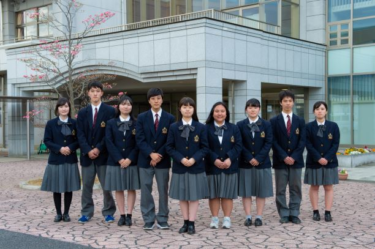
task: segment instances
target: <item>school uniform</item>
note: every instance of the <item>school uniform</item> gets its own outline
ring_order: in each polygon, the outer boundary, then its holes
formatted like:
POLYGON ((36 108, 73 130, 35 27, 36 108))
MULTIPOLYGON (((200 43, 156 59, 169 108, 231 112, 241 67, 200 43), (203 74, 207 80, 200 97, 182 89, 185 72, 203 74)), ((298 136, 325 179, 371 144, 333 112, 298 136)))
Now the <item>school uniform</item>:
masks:
POLYGON ((208 144, 206 126, 196 121, 191 120, 188 124, 184 121, 179 121, 171 125, 166 146, 167 153, 173 158, 172 176, 169 193, 169 196, 174 199, 186 201, 194 201, 209 197, 208 184, 205 169, 205 157, 209 151, 208 144), (184 158, 189 159, 194 157, 195 163, 193 166, 189 167, 184 166, 180 161, 184 158))
POLYGON ((220 127, 217 126, 216 122, 206 125, 208 139, 209 151, 206 158, 206 171, 209 189, 209 198, 212 199, 217 198, 236 199, 238 196, 238 161, 242 148, 242 143, 240 131, 236 125, 229 123, 225 123, 220 127), (231 166, 227 169, 221 169, 215 166, 214 164, 217 159, 224 161, 229 158, 231 161, 231 166))
MULTIPOLYGON (((91 104, 79 111, 77 121, 78 139, 81 151, 80 160, 82 168, 82 182, 83 186, 82 193, 82 207, 81 214, 90 217, 92 217, 94 213, 94 204, 92 196, 93 192, 93 187, 96 175, 98 176, 101 186, 105 186, 105 179, 107 164, 108 154, 105 141, 105 134, 107 122, 114 117, 116 109, 102 102, 100 105, 96 107, 91 104), (96 147, 100 152, 99 156, 93 160, 89 158, 88 153, 96 147)), ((102 211, 102 215, 105 216, 109 215, 113 216, 116 210, 115 203, 111 192, 109 191, 103 190, 104 201, 102 211)))
POLYGON ((76 152, 77 148, 79 147, 76 134, 77 134, 76 121, 70 118, 66 120, 62 120, 58 117, 48 121, 46 125, 44 136, 44 142, 50 151, 48 162, 44 175, 41 188, 42 191, 48 191, 56 193, 62 193, 80 190, 80 176, 77 163, 78 162, 76 152), (67 146, 70 148, 71 153, 67 156, 60 153, 60 149, 67 146))
POLYGON ((137 166, 138 148, 136 145, 135 137, 136 133, 136 121, 129 117, 126 120, 121 117, 112 119, 107 123, 106 134, 106 145, 109 155, 107 162, 107 167, 105 185, 104 189, 110 191, 114 191, 135 190, 140 189, 139 171, 137 166), (131 160, 131 164, 125 168, 121 168, 118 162, 122 159, 127 159, 131 160))
POLYGON ((337 123, 326 120, 320 124, 315 120, 306 125, 306 144, 307 152, 306 167, 304 181, 305 184, 314 185, 327 185, 338 184, 339 182, 337 170, 338 164, 337 154, 340 142, 340 133, 337 123), (323 166, 317 162, 322 158, 325 158, 328 162, 328 164, 323 166))
POLYGON ((145 223, 154 223, 156 218, 158 223, 163 223, 168 221, 169 210, 168 205, 168 195, 169 173, 171 165, 170 157, 166 152, 166 143, 168 134, 170 131, 170 126, 175 120, 174 116, 161 109, 156 114, 151 110, 145 112, 138 115, 136 127, 136 141, 139 149, 138 164, 140 176, 141 192, 141 204, 140 202, 142 216, 145 223), (152 195, 152 190, 154 175, 156 180, 159 196, 159 204, 158 213, 155 215, 155 206, 154 199, 152 195), (150 165, 151 160, 150 153, 159 153, 162 157, 161 161, 154 167, 150 165))
POLYGON ((273 196, 272 174, 271 169, 271 162, 269 156, 269 152, 272 146, 273 137, 271 123, 259 117, 258 119, 253 121, 247 118, 237 123, 237 125, 241 133, 243 150, 242 151, 239 165, 240 169, 239 174, 239 196, 248 198, 253 196, 261 198, 264 198, 273 196), (257 166, 251 166, 250 161, 255 158, 260 164, 257 166))
POLYGON ((273 167, 275 170, 276 194, 276 204, 280 217, 285 217, 292 216, 297 217, 300 213, 300 206, 302 198, 301 181, 301 173, 304 166, 303 154, 305 146, 306 139, 305 120, 294 114, 289 114, 289 117, 291 124, 289 135, 287 130, 288 120, 286 113, 282 113, 270 119, 273 131, 273 167), (295 161, 293 165, 288 165, 283 161, 288 156, 293 158, 295 161), (285 192, 288 184, 289 186, 289 192, 290 196, 289 205, 287 205, 285 192))

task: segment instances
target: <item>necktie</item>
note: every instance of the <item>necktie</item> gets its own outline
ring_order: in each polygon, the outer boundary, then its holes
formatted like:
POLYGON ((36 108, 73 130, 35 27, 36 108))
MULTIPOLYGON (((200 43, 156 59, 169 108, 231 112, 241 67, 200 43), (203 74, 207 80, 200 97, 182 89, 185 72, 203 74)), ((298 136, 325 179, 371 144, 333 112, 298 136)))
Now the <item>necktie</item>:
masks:
POLYGON ((223 131, 227 129, 226 125, 225 125, 218 127, 219 126, 215 126, 215 130, 214 134, 221 137, 223 136, 223 131))
POLYGON ((156 112, 155 117, 155 121, 154 123, 155 131, 159 130, 158 129, 159 121, 158 116, 159 116, 156 112))
POLYGON ((118 121, 117 124, 118 126, 118 130, 122 132, 124 132, 128 130, 129 130, 129 126, 133 125, 132 124, 132 121, 118 121))
POLYGON ((62 126, 61 128, 61 132, 64 136, 68 136, 72 134, 71 130, 68 125, 70 125, 70 123, 64 122, 63 122, 60 120, 58 120, 58 125, 62 126))
POLYGON ((318 138, 319 137, 323 137, 323 132, 326 130, 326 126, 324 125, 319 125, 318 127, 319 129, 317 133, 318 138))
POLYGON ((287 123, 287 135, 290 136, 291 130, 291 122, 290 117, 291 116, 287 115, 287 120, 288 118, 287 123))
POLYGON ((195 129, 195 127, 188 125, 181 125, 179 128, 179 130, 182 130, 181 137, 186 138, 186 141, 188 141, 190 131, 194 131, 195 129))
POLYGON ((97 119, 98 111, 97 112, 97 108, 96 106, 95 111, 93 123, 93 127, 95 127, 97 119))

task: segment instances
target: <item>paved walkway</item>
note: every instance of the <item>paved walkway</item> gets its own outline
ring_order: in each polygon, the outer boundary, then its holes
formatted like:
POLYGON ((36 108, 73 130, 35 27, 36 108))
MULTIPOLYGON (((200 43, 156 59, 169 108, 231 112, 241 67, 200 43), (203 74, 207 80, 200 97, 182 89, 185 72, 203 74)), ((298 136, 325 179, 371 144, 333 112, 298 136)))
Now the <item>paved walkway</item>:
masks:
MULTIPOLYGON (((55 215, 52 194, 40 191, 19 189, 18 185, 21 181, 42 177, 46 163, 45 160, 33 161, 9 162, 0 163, 1 180, 0 185, 0 229, 30 235, 66 242, 98 248, 235 248, 375 248, 375 214, 374 210, 375 190, 375 184, 350 181, 344 181, 335 187, 335 198, 332 214, 334 222, 328 223, 323 221, 315 222, 311 219, 312 213, 308 196, 308 186, 303 185, 303 198, 301 213, 302 225, 287 224, 283 225, 279 224, 274 198, 267 199, 264 215, 264 226, 247 228, 243 226, 244 214, 240 200, 235 200, 232 218, 232 228, 227 230, 220 229, 216 230, 209 229, 210 215, 207 201, 201 201, 196 224, 197 235, 186 235, 177 234, 182 222, 178 201, 170 200, 170 217, 169 222, 172 228, 168 231, 163 231, 156 229, 147 232, 142 229, 143 223, 140 212, 139 203, 139 191, 137 198, 135 210, 133 214, 135 224, 131 228, 123 227, 118 227, 116 223, 110 224, 105 224, 100 212, 102 197, 101 190, 94 191, 94 197, 96 208, 95 217, 88 223, 83 225, 76 222, 80 214, 80 200, 81 192, 75 192, 73 196, 73 202, 70 213, 73 221, 69 223, 54 223, 53 219, 55 215)), ((320 212, 324 213, 323 193, 320 193, 320 212)), ((14 246, 5 247, 0 244, 0 248, 14 248, 14 246)), ((120 215, 116 214, 116 221, 120 215)), ((42 245, 45 241, 39 240, 42 245)))

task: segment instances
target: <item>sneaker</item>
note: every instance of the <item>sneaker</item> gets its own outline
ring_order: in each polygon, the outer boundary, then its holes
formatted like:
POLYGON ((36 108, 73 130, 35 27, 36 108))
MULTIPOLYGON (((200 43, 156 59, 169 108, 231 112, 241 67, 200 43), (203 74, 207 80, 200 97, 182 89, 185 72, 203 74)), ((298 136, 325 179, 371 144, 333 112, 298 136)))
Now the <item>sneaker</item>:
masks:
POLYGON ((210 225, 210 228, 214 229, 218 229, 219 227, 219 221, 218 217, 212 217, 210 225))
POLYGON ((167 222, 157 222, 157 227, 160 229, 166 230, 169 229, 170 226, 169 225, 167 222))
POLYGON ((230 217, 224 217, 223 222, 222 228, 227 229, 229 229, 231 226, 231 222, 230 217))
POLYGON ((113 223, 115 219, 114 220, 114 216, 110 215, 106 215, 108 216, 105 216, 105 222, 109 223, 113 223))
POLYGON ((84 215, 82 215, 78 220, 79 223, 84 223, 88 222, 91 218, 91 217, 84 215))
POLYGON ((152 230, 154 227, 154 222, 149 222, 145 223, 145 225, 143 227, 144 230, 152 230))

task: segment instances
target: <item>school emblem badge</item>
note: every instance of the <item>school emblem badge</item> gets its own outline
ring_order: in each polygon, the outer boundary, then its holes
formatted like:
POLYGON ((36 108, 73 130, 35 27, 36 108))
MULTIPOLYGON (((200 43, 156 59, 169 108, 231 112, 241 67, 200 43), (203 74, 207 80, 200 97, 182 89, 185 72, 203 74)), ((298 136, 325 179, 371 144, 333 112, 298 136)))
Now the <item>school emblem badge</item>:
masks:
POLYGON ((72 131, 72 135, 75 136, 76 134, 75 130, 73 129, 72 131))
POLYGON ((195 143, 196 142, 199 142, 199 136, 197 134, 194 138, 195 143))
POLYGON ((166 127, 165 126, 162 130, 162 134, 167 134, 167 130, 168 131, 166 127))
POLYGON ((328 135, 328 139, 332 140, 333 138, 332 134, 330 132, 328 135))
POLYGON ((263 130, 260 135, 262 138, 265 138, 265 132, 263 130))
POLYGON ((299 128, 297 128, 296 131, 296 135, 299 135, 300 133, 299 128))
POLYGON ((235 139, 233 135, 231 138, 231 142, 234 143, 235 141, 235 139))
POLYGON ((102 128, 106 127, 106 125, 104 121, 101 122, 101 126, 102 128))
POLYGON ((133 135, 136 135, 136 129, 133 129, 132 132, 133 135))

